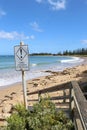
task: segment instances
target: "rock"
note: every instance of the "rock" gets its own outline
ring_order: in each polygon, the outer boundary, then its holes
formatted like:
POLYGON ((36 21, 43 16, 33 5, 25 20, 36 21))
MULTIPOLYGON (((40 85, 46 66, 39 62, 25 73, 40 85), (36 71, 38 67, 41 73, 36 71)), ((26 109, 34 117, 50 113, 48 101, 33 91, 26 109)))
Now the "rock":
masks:
POLYGON ((13 92, 9 95, 15 95, 16 93, 17 92, 13 92))
POLYGON ((5 98, 7 98, 11 100, 14 98, 11 96, 5 95, 5 98))
POLYGON ((82 76, 80 74, 76 74, 76 78, 82 76))
POLYGON ((37 87, 38 85, 38 83, 35 83, 34 82, 33 87, 37 87))
POLYGON ((4 104, 2 109, 2 113, 12 113, 13 107, 13 105, 9 104, 8 105, 4 104))
POLYGON ((62 72, 61 72, 63 75, 70 74, 69 71, 65 70, 62 72))

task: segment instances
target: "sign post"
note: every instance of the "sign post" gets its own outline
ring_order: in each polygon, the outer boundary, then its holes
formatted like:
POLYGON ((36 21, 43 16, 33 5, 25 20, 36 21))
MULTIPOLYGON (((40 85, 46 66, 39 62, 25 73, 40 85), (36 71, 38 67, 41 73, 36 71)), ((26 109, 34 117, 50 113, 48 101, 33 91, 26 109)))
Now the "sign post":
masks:
POLYGON ((23 90, 24 104, 27 110, 28 105, 27 107, 27 98, 26 85, 25 75, 25 71, 29 70, 29 63, 28 58, 29 54, 28 50, 28 46, 23 44, 23 41, 22 43, 21 41, 19 46, 15 46, 14 48, 15 54, 15 61, 16 69, 17 71, 21 71, 22 73, 22 84, 23 90))

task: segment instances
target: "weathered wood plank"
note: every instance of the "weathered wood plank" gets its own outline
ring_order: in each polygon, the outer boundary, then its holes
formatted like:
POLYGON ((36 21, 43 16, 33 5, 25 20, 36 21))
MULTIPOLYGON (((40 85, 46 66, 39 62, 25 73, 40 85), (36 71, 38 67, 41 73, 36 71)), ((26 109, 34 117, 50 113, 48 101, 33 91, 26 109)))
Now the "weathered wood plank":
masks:
POLYGON ((72 87, 70 82, 66 83, 57 85, 47 88, 39 90, 32 92, 28 92, 27 95, 31 95, 39 93, 48 93, 62 90, 71 88, 72 87))
POLYGON ((54 97, 50 97, 50 100, 58 100, 69 99, 70 97, 70 95, 65 95, 67 96, 60 96, 54 97))
MULTIPOLYGON (((68 110, 70 109, 64 108, 56 108, 57 111, 63 111, 67 113, 71 112, 68 110)), ((28 106, 28 108, 31 112, 32 111, 34 110, 33 107, 33 106, 28 106)))
POLYGON ((81 122, 80 117, 77 110, 76 111, 76 107, 73 111, 74 113, 74 117, 73 121, 74 119, 75 130, 83 130, 83 127, 81 122))
MULTIPOLYGON (((71 98, 70 95, 65 95, 67 96, 58 96, 50 97, 50 100, 57 100, 70 99, 71 98)), ((38 99, 30 99, 27 101, 38 101, 38 99)), ((48 98, 43 98, 46 99, 48 98)))
POLYGON ((36 101, 37 103, 38 99, 28 99, 27 102, 31 102, 36 101))

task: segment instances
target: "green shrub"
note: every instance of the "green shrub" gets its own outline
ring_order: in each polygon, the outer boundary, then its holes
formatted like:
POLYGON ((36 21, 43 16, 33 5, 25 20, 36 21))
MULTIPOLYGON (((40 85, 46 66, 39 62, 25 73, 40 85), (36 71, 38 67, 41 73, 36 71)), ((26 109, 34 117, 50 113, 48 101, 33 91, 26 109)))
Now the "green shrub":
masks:
POLYGON ((8 122, 7 129, 8 130, 25 130, 26 127, 28 127, 27 118, 29 115, 30 111, 26 110, 23 104, 17 104, 14 108, 13 114, 8 118, 7 119, 7 124, 8 122))
POLYGON ((24 106, 19 104, 17 105, 16 105, 14 113, 7 119, 8 124, 7 126, 7 130, 26 130, 24 129, 29 130, 71 130, 73 129, 73 125, 71 121, 67 117, 64 113, 65 112, 59 111, 61 112, 56 111, 56 109, 55 104, 48 99, 48 97, 45 101, 42 97, 41 100, 38 104, 37 102, 33 107, 33 112, 31 112, 28 110, 26 110, 24 106))
POLYGON ((8 117, 8 125, 7 130, 24 130, 25 122, 23 118, 21 117, 19 117, 21 116, 15 113, 14 114, 13 113, 9 119, 8 117))

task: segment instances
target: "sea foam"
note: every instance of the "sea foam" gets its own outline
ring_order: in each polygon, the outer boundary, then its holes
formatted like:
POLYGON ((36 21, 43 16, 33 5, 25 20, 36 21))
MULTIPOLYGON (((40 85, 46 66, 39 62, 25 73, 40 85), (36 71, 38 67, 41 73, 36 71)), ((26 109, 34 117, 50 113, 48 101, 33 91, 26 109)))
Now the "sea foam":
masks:
POLYGON ((72 59, 62 60, 61 59, 61 63, 72 63, 83 62, 85 60, 78 57, 72 57, 72 59))

